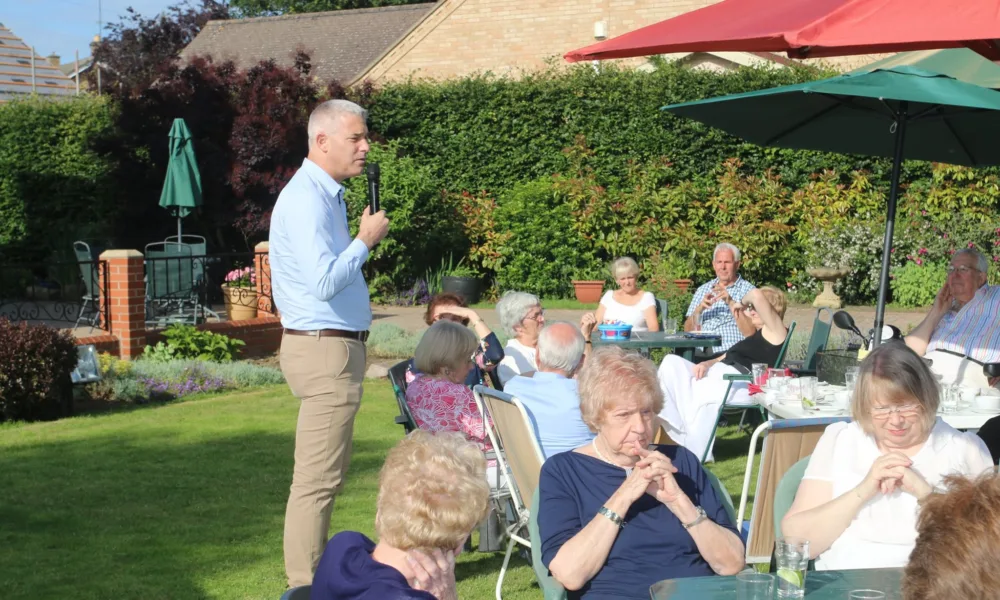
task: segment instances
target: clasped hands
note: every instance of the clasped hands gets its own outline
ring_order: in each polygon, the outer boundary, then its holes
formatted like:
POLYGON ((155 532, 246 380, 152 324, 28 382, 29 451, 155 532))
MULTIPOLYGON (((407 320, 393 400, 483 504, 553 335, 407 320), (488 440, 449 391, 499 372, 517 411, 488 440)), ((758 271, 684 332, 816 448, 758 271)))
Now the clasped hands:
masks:
POLYGON ((633 456, 641 457, 622 486, 632 503, 639 498, 643 493, 647 493, 669 507, 684 494, 673 475, 678 471, 669 458, 657 451, 649 451, 637 441, 633 441, 633 446, 628 453, 633 456))
POLYGON ((912 460, 900 451, 892 451, 881 456, 875 461, 862 483, 856 488, 863 499, 869 500, 879 493, 886 495, 890 494, 897 488, 920 499, 932 492, 933 488, 917 473, 912 468, 912 460))

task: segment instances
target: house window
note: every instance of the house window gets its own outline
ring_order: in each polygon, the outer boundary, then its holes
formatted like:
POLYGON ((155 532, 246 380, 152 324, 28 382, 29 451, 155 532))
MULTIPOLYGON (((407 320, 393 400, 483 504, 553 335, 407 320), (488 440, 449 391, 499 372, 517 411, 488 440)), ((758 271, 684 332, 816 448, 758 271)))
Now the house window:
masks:
POLYGON ((21 59, 17 59, 16 63, 17 62, 21 64, 26 64, 24 65, 30 64, 28 60, 21 59))
POLYGON ((23 79, 19 78, 12 78, 13 83, 14 82, 21 83, 25 83, 27 82, 23 79))

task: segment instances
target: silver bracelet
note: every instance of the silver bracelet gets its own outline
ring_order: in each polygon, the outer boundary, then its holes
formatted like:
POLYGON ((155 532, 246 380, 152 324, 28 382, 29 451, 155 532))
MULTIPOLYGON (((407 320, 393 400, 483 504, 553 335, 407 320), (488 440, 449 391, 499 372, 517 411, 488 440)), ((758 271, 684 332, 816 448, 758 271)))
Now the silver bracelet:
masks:
POLYGON ((602 506, 597 513, 604 516, 621 529, 625 526, 623 518, 617 513, 607 508, 606 506, 602 506))

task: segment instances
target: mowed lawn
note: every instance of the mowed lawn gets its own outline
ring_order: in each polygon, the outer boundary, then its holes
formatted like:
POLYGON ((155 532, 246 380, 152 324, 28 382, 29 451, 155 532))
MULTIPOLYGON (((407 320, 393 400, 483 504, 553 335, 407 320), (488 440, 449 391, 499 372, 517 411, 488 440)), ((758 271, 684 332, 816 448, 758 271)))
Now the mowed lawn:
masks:
MULTIPOLYGON (((297 402, 283 385, 253 391, 203 397, 166 405, 48 423, 0 425, 0 598, 149 599, 278 599, 285 588, 282 555, 282 524, 291 472, 297 402)), ((344 491, 337 498, 330 532, 353 528, 372 537, 378 473, 387 450, 402 437, 402 428, 392 422, 397 409, 387 382, 368 380, 355 431, 353 459, 344 491)), ((491 598, 504 553, 463 553, 457 572, 461 599, 491 598)), ((738 502, 748 439, 728 427, 715 452, 720 461, 713 466, 738 502)), ((504 597, 513 600, 542 598, 529 565, 516 556, 504 582, 504 597)))

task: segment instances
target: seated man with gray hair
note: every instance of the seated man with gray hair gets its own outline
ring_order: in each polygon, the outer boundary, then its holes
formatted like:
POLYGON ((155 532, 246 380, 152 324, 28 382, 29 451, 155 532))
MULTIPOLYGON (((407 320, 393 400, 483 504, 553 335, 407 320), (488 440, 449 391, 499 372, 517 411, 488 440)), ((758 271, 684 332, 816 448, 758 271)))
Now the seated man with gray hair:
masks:
POLYGON ((714 248, 712 265, 717 277, 700 286, 695 293, 687 311, 684 331, 703 331, 721 335, 721 345, 713 347, 707 358, 716 356, 729 350, 733 345, 756 332, 751 319, 743 313, 742 301, 745 295, 755 287, 740 276, 739 271, 741 255, 737 247, 728 243, 720 243, 714 248))
POLYGON ((954 252, 949 265, 947 278, 927 316, 905 339, 906 344, 917 353, 932 360, 932 370, 943 377, 942 382, 969 385, 975 387, 988 387, 990 383, 982 371, 982 363, 1000 362, 1000 286, 987 285, 989 262, 983 254, 971 247, 954 252))
POLYGON ((522 401, 530 416, 545 460, 555 454, 568 451, 587 444, 595 437, 582 419, 577 382, 574 376, 584 361, 585 340, 578 328, 568 322, 554 322, 541 329, 537 344, 538 370, 531 376, 516 376, 507 383, 504 390, 522 401))

